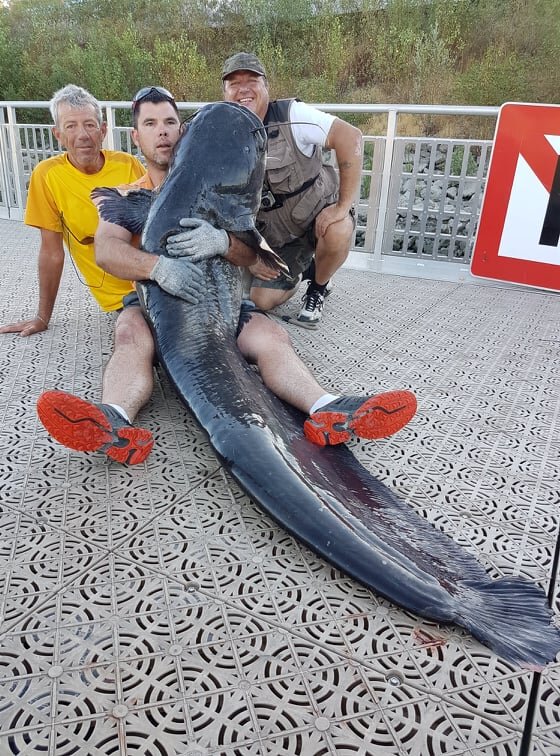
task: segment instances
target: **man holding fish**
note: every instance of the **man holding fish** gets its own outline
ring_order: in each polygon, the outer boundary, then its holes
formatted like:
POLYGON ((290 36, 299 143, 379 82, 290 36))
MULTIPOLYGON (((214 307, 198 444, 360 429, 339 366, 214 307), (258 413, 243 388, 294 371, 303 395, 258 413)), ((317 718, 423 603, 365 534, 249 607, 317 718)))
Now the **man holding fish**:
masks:
MULTIPOLYGON (((81 451, 101 451, 119 462, 135 464, 145 460, 154 444, 151 431, 132 425, 137 413, 151 395, 153 384, 152 365, 154 354, 153 339, 141 311, 135 291, 124 296, 123 308, 117 320, 115 344, 132 345, 141 356, 133 368, 121 359, 116 348, 105 370, 101 403, 97 404, 62 391, 46 391, 38 399, 38 414, 52 436, 67 447, 81 451)), ((394 433, 404 426, 416 412, 415 396, 407 391, 388 392, 371 397, 339 397, 324 390, 297 356, 284 329, 249 302, 244 302, 239 320, 238 347, 245 358, 258 366, 264 382, 276 395, 310 415, 304 425, 304 432, 309 439, 321 445, 344 442, 354 435, 363 438, 380 438, 394 433)), ((191 302, 198 302, 204 295, 204 284, 195 257, 151 255, 139 249, 133 234, 114 222, 101 221, 96 234, 96 258, 100 268, 113 278, 125 281, 153 280, 169 293, 191 302)), ((175 102, 171 94, 160 87, 146 87, 139 91, 133 102, 134 129, 131 136, 146 158, 148 173, 134 184, 118 188, 124 193, 136 189, 150 189, 159 185, 166 174, 172 150, 182 133, 175 102)), ((245 266, 256 263, 256 252, 238 241, 235 236, 220 229, 213 229, 223 240, 225 234, 228 246, 221 254, 234 265, 245 266)), ((197 257, 215 254, 203 245, 197 257)), ((174 245, 170 237, 168 253, 174 245)))
MULTIPOLYGON (((299 313, 291 322, 312 329, 319 327, 325 300, 332 288, 331 278, 348 257, 355 225, 354 204, 359 191, 362 161, 362 136, 360 130, 345 121, 294 99, 270 100, 265 69, 261 61, 252 53, 240 52, 225 60, 222 73, 224 100, 237 103, 253 111, 266 124, 268 140, 266 171, 261 205, 257 218, 257 226, 271 247, 289 266, 289 275, 281 274, 258 262, 252 265, 251 298, 261 310, 270 310, 293 296, 301 280, 309 281, 299 313), (322 148, 335 150, 339 174, 322 160, 322 148)), ((207 225, 177 237, 177 241, 212 243, 203 238, 207 225)))

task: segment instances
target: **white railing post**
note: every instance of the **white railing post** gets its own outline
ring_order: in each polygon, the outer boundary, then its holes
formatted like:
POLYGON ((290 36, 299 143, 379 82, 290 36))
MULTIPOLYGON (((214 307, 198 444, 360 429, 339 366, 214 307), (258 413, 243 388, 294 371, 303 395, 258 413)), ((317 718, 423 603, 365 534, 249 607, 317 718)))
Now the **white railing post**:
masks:
MULTIPOLYGON (((16 112, 16 108, 12 106, 7 106, 8 122, 8 135, 9 149, 11 156, 11 162, 14 173, 14 178, 13 182, 16 202, 16 207, 10 209, 10 218, 23 220, 23 211, 26 202, 27 190, 24 173, 22 154, 22 147, 17 124, 16 112)), ((9 203, 9 193, 8 195, 8 205, 9 203)))
POLYGON ((384 155, 384 159, 381 183, 377 221, 374 240, 373 257, 374 262, 380 261, 383 245, 383 241, 391 178, 391 170, 393 161, 394 143, 396 134, 397 120, 397 109, 390 109, 388 113, 387 130, 384 155))
POLYGON ((103 145, 106 149, 115 150, 115 113, 114 108, 109 104, 105 105, 106 116, 107 130, 103 145))
POLYGON ((0 218, 10 218, 10 205, 9 196, 10 192, 9 181, 9 167, 7 159, 8 154, 6 142, 6 135, 4 107, 0 107, 0 218))

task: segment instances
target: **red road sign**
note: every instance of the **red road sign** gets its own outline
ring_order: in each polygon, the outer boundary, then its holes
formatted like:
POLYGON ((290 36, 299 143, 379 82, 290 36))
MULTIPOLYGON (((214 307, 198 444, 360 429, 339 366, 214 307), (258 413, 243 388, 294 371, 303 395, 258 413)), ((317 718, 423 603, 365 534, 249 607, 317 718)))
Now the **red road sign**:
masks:
POLYGON ((531 104, 507 103, 500 109, 479 224, 471 264, 471 273, 476 276, 560 291, 560 106, 531 104))

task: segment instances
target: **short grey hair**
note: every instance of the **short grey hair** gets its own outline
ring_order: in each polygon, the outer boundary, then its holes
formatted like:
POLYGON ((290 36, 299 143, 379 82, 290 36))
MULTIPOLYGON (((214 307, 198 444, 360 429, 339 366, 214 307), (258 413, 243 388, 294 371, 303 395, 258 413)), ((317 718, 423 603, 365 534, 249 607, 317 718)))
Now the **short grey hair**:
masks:
POLYGON ((58 127, 58 114, 59 106, 63 103, 67 103, 70 107, 78 109, 84 109, 89 106, 93 106, 99 125, 103 124, 103 116, 100 104, 95 97, 82 87, 73 84, 69 84, 64 87, 56 91, 50 101, 49 107, 54 124, 58 127))

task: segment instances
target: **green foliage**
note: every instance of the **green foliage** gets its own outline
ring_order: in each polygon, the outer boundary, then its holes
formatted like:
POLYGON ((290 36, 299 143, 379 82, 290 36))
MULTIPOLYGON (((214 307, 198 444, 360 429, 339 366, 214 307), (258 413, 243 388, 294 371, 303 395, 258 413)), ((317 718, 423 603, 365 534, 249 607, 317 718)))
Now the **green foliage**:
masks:
MULTIPOLYGON (((225 57, 239 50, 255 51, 266 65, 272 96, 297 96, 309 102, 395 102, 448 103, 497 105, 508 100, 555 102, 560 88, 560 35, 559 30, 560 0, 407 0, 165 0, 14 0, 0 7, 0 99, 48 100, 55 89, 71 81, 83 85, 101 99, 127 100, 144 84, 160 83, 171 89, 179 100, 205 101, 221 98, 221 66, 225 57)), ((426 118, 420 123, 423 134, 433 133, 440 123, 426 118)))
POLYGON ((22 65, 23 51, 19 40, 12 40, 7 8, 0 8, 0 96, 9 99, 18 99, 18 95, 21 85, 20 78, 24 70, 22 65))
POLYGON ((191 100, 195 101, 199 99, 201 90, 211 94, 207 99, 212 100, 220 98, 219 81, 209 70, 206 58, 198 52, 196 42, 188 39, 183 33, 178 39, 162 39, 158 37, 155 41, 153 50, 154 82, 163 82, 173 93, 177 100, 191 100))
MULTIPOLYGON (((453 150, 450 169, 450 175, 455 176, 460 176, 461 174, 464 158, 464 153, 465 149, 463 145, 456 145, 453 150)), ((475 176, 478 168, 477 163, 472 153, 470 151, 467 157, 466 175, 471 176, 475 176)))
POLYGON ((470 64, 464 73, 460 74, 455 83, 455 92, 458 99, 477 105, 500 105, 508 101, 532 101, 534 96, 529 85, 528 68, 518 54, 513 51, 499 47, 489 49, 484 53, 483 58, 470 64))

